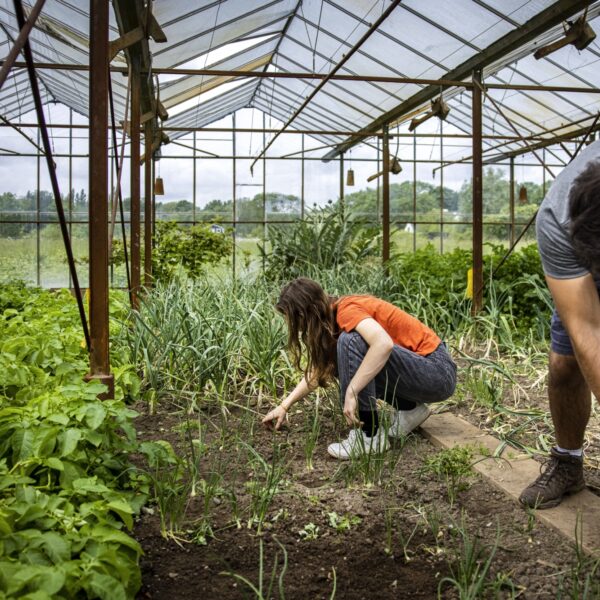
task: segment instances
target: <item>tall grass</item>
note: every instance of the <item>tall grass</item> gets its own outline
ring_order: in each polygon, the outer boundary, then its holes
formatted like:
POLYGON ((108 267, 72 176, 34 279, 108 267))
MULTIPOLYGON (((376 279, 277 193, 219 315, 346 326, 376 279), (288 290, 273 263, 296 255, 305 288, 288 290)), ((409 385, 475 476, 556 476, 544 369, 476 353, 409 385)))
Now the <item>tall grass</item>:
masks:
MULTIPOLYGON (((159 401, 167 396, 189 411, 204 407, 218 407, 225 412, 243 396, 252 398, 258 406, 266 394, 271 400, 283 396, 297 377, 285 351, 286 333, 285 323, 273 308, 280 286, 259 276, 238 279, 210 277, 196 280, 180 279, 156 287, 144 297, 139 311, 131 314, 129 326, 121 328, 115 344, 128 346, 133 362, 141 368, 146 386, 159 401)), ((427 324, 450 344, 454 354, 515 357, 522 361, 531 353, 544 348, 547 333, 546 314, 550 302, 548 292, 538 278, 525 278, 537 303, 540 317, 531 328, 523 329, 512 313, 513 299, 511 288, 504 283, 498 292, 493 281, 489 282, 484 312, 474 318, 471 314, 471 304, 462 291, 449 290, 442 299, 425 280, 401 279, 399 272, 386 271, 379 267, 362 265, 311 272, 309 267, 306 274, 319 281, 329 294, 369 293, 390 301, 427 324)), ((521 289, 525 279, 516 279, 513 289, 521 289)))

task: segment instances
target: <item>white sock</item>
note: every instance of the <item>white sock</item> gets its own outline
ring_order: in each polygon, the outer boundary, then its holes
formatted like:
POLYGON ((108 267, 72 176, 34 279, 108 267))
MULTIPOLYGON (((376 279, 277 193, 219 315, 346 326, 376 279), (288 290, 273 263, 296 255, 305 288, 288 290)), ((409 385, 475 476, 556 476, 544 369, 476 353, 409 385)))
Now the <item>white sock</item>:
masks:
POLYGON ((556 444, 555 449, 559 452, 565 454, 570 454, 568 455, 574 456, 581 457, 583 453, 583 448, 575 449, 565 449, 557 445, 556 444))

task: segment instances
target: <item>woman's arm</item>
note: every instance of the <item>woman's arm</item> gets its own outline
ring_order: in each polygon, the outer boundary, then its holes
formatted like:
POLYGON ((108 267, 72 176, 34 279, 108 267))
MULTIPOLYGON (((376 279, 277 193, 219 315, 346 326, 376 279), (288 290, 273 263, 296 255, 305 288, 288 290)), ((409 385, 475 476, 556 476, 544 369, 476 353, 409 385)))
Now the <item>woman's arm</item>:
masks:
POLYGON ((358 395, 375 377, 385 365, 393 349, 394 343, 392 339, 382 326, 374 318, 368 318, 359 322, 355 329, 370 347, 362 362, 348 386, 344 401, 344 415, 349 425, 357 427, 360 423, 357 415, 358 395))
POLYGON ((318 387, 318 385, 309 383, 306 377, 303 377, 293 390, 282 402, 279 406, 272 410, 263 418, 262 423, 269 427, 273 427, 277 430, 280 428, 291 406, 308 395, 311 392, 318 387))

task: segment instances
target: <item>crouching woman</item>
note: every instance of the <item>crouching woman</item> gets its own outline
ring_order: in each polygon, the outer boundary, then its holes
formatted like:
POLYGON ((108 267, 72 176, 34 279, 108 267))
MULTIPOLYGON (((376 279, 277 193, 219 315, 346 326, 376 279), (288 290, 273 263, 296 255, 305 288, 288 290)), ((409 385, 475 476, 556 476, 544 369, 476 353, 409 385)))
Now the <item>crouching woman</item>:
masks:
POLYGON ((384 452, 389 446, 388 437, 401 437, 419 426, 430 414, 427 404, 447 399, 454 392, 456 381, 456 367, 445 345, 433 331, 415 318, 386 301, 367 295, 349 295, 338 298, 327 295, 318 283, 308 278, 297 278, 282 289, 276 308, 284 316, 288 329, 288 346, 296 366, 301 371, 302 353, 306 353, 304 376, 291 393, 262 419, 265 425, 279 429, 292 405, 318 387, 326 385, 337 377, 340 385, 340 399, 345 419, 351 429, 346 440, 328 445, 328 454, 339 459, 347 459, 360 452, 384 452), (386 436, 379 426, 376 399, 382 399, 396 410, 386 436))

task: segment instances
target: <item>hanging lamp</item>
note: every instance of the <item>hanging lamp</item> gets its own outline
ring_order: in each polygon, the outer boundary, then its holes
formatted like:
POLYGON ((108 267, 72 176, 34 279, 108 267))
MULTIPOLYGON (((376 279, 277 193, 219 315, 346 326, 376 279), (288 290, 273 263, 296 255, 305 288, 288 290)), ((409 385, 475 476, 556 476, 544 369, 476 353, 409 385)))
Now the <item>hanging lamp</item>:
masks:
POLYGON ((355 186, 354 170, 350 167, 347 172, 346 183, 347 186, 355 186))
POLYGON ((154 185, 154 195, 164 195, 164 185, 162 177, 159 176, 155 178, 154 185))
POLYGON ((522 184, 519 190, 519 202, 520 204, 524 204, 528 203, 528 195, 527 188, 523 185, 522 184))

